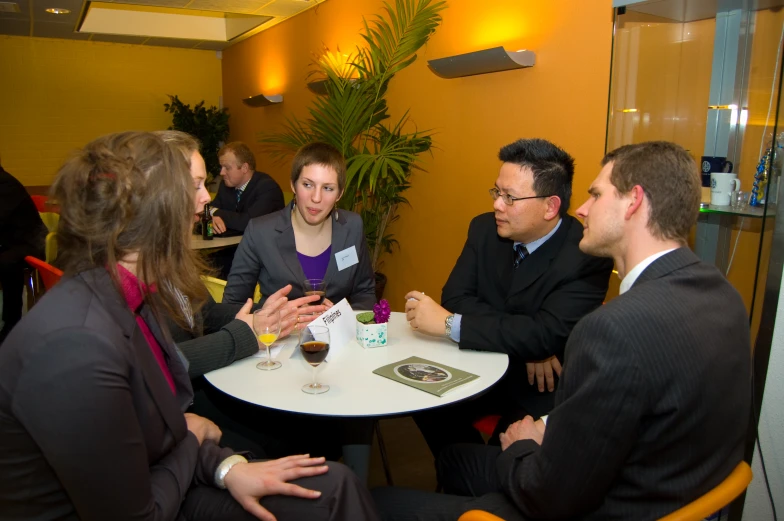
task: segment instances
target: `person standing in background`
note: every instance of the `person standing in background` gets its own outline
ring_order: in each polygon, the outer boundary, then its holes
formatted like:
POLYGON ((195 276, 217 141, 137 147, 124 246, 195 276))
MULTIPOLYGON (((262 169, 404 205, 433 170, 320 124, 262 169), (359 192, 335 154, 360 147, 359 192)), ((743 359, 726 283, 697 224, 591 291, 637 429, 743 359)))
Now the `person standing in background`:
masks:
POLYGON ((3 292, 2 313, 3 327, 0 333, 0 344, 16 323, 21 319, 22 307, 22 293, 24 285, 25 256, 33 256, 44 260, 45 253, 45 242, 48 231, 42 220, 32 199, 22 184, 13 176, 4 170, 0 161, 0 282, 3 292))

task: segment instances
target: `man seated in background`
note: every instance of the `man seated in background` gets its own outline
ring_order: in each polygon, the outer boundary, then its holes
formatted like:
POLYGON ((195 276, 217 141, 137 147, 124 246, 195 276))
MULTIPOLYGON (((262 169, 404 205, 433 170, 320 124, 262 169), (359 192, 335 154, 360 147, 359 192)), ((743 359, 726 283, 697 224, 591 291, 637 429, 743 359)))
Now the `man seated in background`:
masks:
MULTIPOLYGON (((242 235, 250 219, 277 211, 284 207, 284 200, 281 188, 268 174, 256 171, 256 163, 254 155, 247 145, 241 142, 232 142, 223 146, 218 153, 221 170, 220 174, 223 179, 212 205, 213 227, 217 235, 224 236, 242 235)), ((219 250, 211 255, 212 262, 220 271, 220 278, 226 279, 230 270, 232 260, 237 246, 219 250)))
POLYGON ((21 319, 23 299, 25 256, 33 256, 43 260, 45 256, 45 241, 48 230, 44 224, 33 201, 22 184, 0 166, 0 283, 3 295, 2 310, 3 327, 0 333, 0 344, 16 323, 21 319))
POLYGON ((464 248, 442 292, 442 306, 419 292, 409 292, 406 310, 411 326, 422 333, 447 336, 464 349, 507 353, 510 358, 509 370, 499 384, 481 398, 414 416, 436 459, 442 448, 453 443, 482 443, 482 439, 471 423, 486 415, 502 415, 490 443, 498 443, 498 435, 512 423, 529 414, 537 418, 550 411, 567 337, 579 319, 602 304, 606 295, 613 262, 582 253, 577 246, 583 236, 583 226, 568 213, 575 162, 570 155, 550 142, 540 139, 524 139, 503 147, 498 154, 502 164, 494 187, 490 191, 495 212, 483 214, 472 220, 464 248), (534 372, 539 380, 534 386, 534 372))
POLYGON ((502 446, 456 445, 443 451, 439 473, 446 495, 383 488, 374 493, 385 520, 452 520, 469 509, 483 509, 510 521, 541 519, 601 520, 610 519, 656 520, 686 505, 718 485, 743 458, 751 401, 751 350, 748 317, 741 297, 716 268, 699 260, 686 245, 691 227, 696 223, 701 195, 701 183, 695 162, 682 147, 662 141, 623 146, 604 157, 602 171, 589 189, 590 199, 576 212, 584 221, 585 231, 579 249, 590 254, 612 257, 622 279, 620 295, 578 322, 567 343, 561 384, 554 407, 546 422, 528 417, 510 426, 500 437, 502 446))

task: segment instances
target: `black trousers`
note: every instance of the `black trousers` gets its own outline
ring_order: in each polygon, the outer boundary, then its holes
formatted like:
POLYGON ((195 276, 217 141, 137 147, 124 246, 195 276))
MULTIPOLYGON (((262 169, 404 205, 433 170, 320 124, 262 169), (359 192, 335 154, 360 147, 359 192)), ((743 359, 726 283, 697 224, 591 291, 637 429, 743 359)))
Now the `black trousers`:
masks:
POLYGON ((508 426, 532 413, 527 410, 514 401, 500 384, 480 397, 437 409, 424 412, 412 416, 423 435, 433 455, 437 459, 444 448, 456 444, 485 444, 482 435, 471 425, 477 420, 488 415, 500 415, 501 417, 488 443, 492 445, 500 445, 499 435, 507 430, 508 426))
POLYGON ((372 490, 372 495, 378 507, 383 521, 456 521, 465 511, 477 509, 492 513, 507 521, 526 521, 526 519, 503 491, 496 472, 496 460, 501 451, 500 447, 474 444, 448 446, 442 451, 437 463, 437 470, 439 481, 444 487, 445 494, 398 488, 380 488, 372 490))
POLYGON ((8 333, 21 318, 23 301, 22 292, 24 285, 24 269, 26 265, 24 257, 30 255, 43 259, 44 255, 43 247, 37 248, 27 245, 18 245, 7 247, 0 247, 0 284, 3 290, 3 306, 2 317, 4 325, 0 338, 0 343, 8 333))
MULTIPOLYGON (((278 521, 342 521, 379 520, 378 514, 369 492, 351 471, 339 463, 328 463, 329 471, 323 475, 299 479, 292 482, 306 488, 321 491, 322 495, 316 499, 307 499, 280 495, 264 497, 260 502, 262 506, 273 514, 278 521)), ((258 521, 256 517, 244 510, 227 491, 205 486, 192 488, 187 494, 179 512, 178 521, 258 521)))

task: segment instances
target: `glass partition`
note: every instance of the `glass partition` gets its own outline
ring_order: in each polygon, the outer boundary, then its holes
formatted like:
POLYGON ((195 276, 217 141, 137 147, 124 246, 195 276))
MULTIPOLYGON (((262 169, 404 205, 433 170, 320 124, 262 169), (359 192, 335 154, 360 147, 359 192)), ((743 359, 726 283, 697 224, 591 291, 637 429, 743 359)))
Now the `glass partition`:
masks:
POLYGON ((667 140, 683 145, 700 165, 703 157, 725 158, 724 170, 737 174, 742 192, 754 191, 752 205, 742 210, 710 204, 711 187, 703 187, 703 204, 698 225, 693 231, 690 245, 703 259, 715 264, 741 294, 749 312, 754 338, 759 328, 761 296, 766 280, 778 194, 781 156, 775 162, 766 152, 784 144, 772 137, 777 134, 776 118, 780 101, 780 71, 782 40, 784 36, 784 1, 679 0, 631 1, 615 0, 616 8, 607 135, 607 151, 626 144, 652 140, 667 140))

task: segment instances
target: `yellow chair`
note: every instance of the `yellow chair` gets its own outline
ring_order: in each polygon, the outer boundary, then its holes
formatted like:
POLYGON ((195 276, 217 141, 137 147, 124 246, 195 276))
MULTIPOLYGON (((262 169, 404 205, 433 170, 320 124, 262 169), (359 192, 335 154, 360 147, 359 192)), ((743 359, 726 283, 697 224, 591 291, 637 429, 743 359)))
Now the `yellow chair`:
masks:
POLYGON ((47 235, 45 241, 45 261, 49 264, 53 264, 57 256, 57 249, 56 232, 51 231, 47 235))
POLYGON ((284 199, 284 203, 287 205, 292 201, 294 197, 294 193, 289 191, 284 191, 283 193, 284 199))
MULTIPOLYGON (((211 295, 217 304, 218 303, 222 302, 223 295, 227 281, 207 276, 203 276, 202 279, 211 295)), ((257 284, 254 290, 253 302, 258 303, 261 298, 260 286, 257 284)))
POLYGON ((458 521, 504 521, 503 519, 490 513, 484 511, 476 510, 472 510, 466 512, 459 517, 458 521))
MULTIPOLYGON (((741 461, 726 479, 714 488, 699 498, 665 517, 659 519, 659 521, 701 521, 729 504, 747 488, 753 477, 750 467, 745 461, 741 461)), ((471 510, 460 516, 458 521, 504 521, 493 514, 478 510, 471 510)))
POLYGON ((724 479, 721 483, 701 497, 672 513, 660 519, 659 521, 700 521, 728 505, 746 489, 752 480, 753 475, 749 466, 745 461, 741 461, 735 468, 728 477, 724 479))
POLYGON ((212 277, 206 276, 202 276, 202 279, 211 295, 217 304, 222 302, 223 295, 226 284, 226 281, 212 277))
POLYGON ((40 217, 49 231, 50 232, 55 232, 57 229, 60 215, 56 213, 50 212, 39 212, 40 217))

